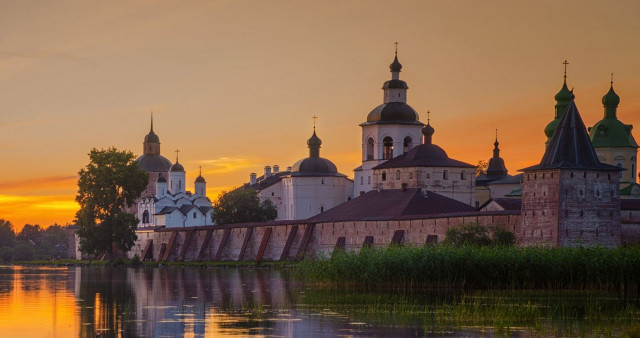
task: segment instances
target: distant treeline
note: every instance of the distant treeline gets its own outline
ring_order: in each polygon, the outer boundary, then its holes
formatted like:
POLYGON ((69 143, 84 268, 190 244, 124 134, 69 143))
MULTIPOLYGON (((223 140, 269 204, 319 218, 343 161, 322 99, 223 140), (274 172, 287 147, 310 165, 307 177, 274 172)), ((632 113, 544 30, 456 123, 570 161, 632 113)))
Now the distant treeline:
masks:
POLYGON ((0 218, 0 262, 7 264, 16 261, 45 260, 63 258, 67 258, 67 249, 68 239, 70 235, 65 226, 54 224, 45 229, 37 225, 26 224, 20 232, 15 232, 11 222, 0 218))
POLYGON ((330 258, 305 261, 296 266, 297 275, 308 281, 367 289, 413 290, 418 289, 480 289, 609 290, 623 292, 627 294, 637 294, 640 283, 640 247, 623 247, 612 249, 600 247, 586 247, 564 248, 496 246, 466 246, 436 245, 422 247, 402 246, 392 246, 385 248, 366 248, 358 252, 335 251, 330 258))

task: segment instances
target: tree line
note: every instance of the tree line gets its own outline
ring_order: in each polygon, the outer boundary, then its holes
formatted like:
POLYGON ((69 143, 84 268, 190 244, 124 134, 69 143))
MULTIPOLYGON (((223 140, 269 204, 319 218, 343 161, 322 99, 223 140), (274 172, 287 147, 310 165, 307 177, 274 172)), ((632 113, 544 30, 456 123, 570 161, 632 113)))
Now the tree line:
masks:
POLYGON ((4 219, 0 219, 0 261, 6 264, 17 261, 43 260, 67 258, 68 241, 70 234, 66 226, 54 224, 45 229, 38 225, 27 224, 18 232, 16 232, 11 222, 4 219))

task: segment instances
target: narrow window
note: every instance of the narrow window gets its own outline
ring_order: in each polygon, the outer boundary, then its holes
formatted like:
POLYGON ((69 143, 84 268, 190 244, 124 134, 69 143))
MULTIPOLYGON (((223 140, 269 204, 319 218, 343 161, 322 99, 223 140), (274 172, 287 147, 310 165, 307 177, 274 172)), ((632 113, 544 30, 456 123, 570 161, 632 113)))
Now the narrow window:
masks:
MULTIPOLYGON (((618 168, 622 168, 622 164, 621 163, 617 163, 616 165, 618 168)), ((619 171, 619 178, 622 178, 622 171, 619 171)))
POLYGON ((396 180, 400 180, 400 174, 401 174, 399 169, 398 171, 397 169, 396 174, 396 180))
POLYGON ((371 184, 371 176, 368 176, 368 184, 371 184))
POLYGON ((321 206, 320 211, 321 213, 324 212, 324 208, 325 207, 321 206))
POLYGON ((194 220, 197 216, 195 211, 193 214, 193 215, 194 220))
POLYGON ((361 176, 360 179, 360 185, 363 185, 363 176, 361 176))
POLYGON ((461 179, 462 180, 466 180, 465 173, 463 172, 461 172, 461 177, 460 175, 461 179))
POLYGON ((408 136, 404 138, 403 147, 403 153, 407 153, 412 147, 412 138, 408 136))
POLYGON ((383 140, 383 159, 387 160, 393 158, 393 139, 390 137, 385 137, 383 140))
POLYGON ((570 177, 573 178, 574 178, 574 174, 575 173, 571 172, 570 177))
POLYGON ((146 209, 143 213, 143 222, 141 223, 145 224, 149 223, 149 213, 146 209))
POLYGON ((444 180, 448 180, 448 172, 449 171, 445 170, 443 172, 443 178, 444 180))
POLYGON ((409 179, 413 179, 413 172, 409 172, 409 179))
POLYGON ((382 172, 381 176, 381 180, 384 181, 386 181, 386 172, 382 172))
POLYGON ((369 160, 373 160, 374 158, 374 142, 373 138, 369 138, 367 141, 366 148, 366 159, 369 160))

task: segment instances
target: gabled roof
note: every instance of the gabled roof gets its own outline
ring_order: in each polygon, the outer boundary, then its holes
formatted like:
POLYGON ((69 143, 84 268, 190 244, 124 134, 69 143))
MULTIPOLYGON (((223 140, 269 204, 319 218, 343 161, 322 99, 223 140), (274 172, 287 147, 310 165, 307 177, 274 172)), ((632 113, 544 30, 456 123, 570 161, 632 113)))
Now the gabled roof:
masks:
POLYGON ((421 215, 469 211, 473 211, 476 209, 468 205, 459 201, 428 191, 425 195, 420 188, 411 188, 413 189, 401 190, 394 189, 379 191, 374 190, 308 219, 309 222, 355 221, 364 220, 374 220, 387 219, 409 215, 421 215))
POLYGON ((496 198, 488 200, 478 209, 481 210, 492 202, 496 203, 498 206, 502 208, 502 210, 517 210, 517 211, 521 210, 521 202, 522 200, 518 198, 496 198))
POLYGON ((179 209, 178 208, 170 206, 166 206, 168 207, 165 207, 159 212, 154 215, 158 215, 169 214, 171 213, 177 209, 179 209))
POLYGON ((619 171, 620 168, 606 164, 600 162, 594 149, 583 122, 574 101, 571 101, 562 117, 559 121, 554 133, 547 146, 544 156, 539 164, 520 170, 525 171, 553 169, 565 169, 598 170, 619 171))

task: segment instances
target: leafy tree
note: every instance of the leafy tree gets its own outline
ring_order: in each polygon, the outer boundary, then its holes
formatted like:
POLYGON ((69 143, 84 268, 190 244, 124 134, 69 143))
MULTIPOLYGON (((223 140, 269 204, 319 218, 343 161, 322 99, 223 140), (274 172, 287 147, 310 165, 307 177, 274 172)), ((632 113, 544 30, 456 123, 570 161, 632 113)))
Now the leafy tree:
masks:
POLYGON ((453 227, 448 229, 446 233, 445 244, 456 246, 470 245, 477 246, 487 246, 492 244, 492 240, 489 236, 489 232, 487 228, 477 223, 466 223, 468 224, 463 224, 459 227, 453 227))
POLYGON ((13 247, 15 240, 15 233, 11 222, 0 218, 0 247, 13 247))
POLYGON ((6 246, 4 247, 0 247, 0 259, 6 264, 10 263, 12 259, 13 255, 13 248, 6 246))
POLYGON ((218 200, 213 203, 213 221, 217 224, 245 223, 252 222, 261 222, 273 220, 277 217, 277 210, 270 200, 260 201, 255 190, 248 188, 240 188, 227 192, 223 192, 218 196, 218 200))
POLYGON ((148 174, 139 168, 135 161, 133 153, 129 151, 120 151, 112 147, 105 150, 92 149, 89 154, 90 161, 88 165, 79 171, 78 190, 76 200, 80 206, 80 210, 76 214, 77 233, 80 239, 79 248, 82 252, 92 255, 108 254, 109 262, 113 262, 113 250, 114 244, 119 250, 127 251, 132 247, 137 237, 135 233, 138 220, 135 215, 127 213, 124 209, 133 205, 147 185, 148 181, 148 174))
POLYGON ((25 225, 20 232, 16 237, 19 240, 29 241, 30 240, 34 242, 34 243, 40 240, 41 236, 42 236, 43 230, 40 226, 36 224, 36 225, 25 224, 25 225))
POLYGON ((19 241, 13 249, 13 259, 19 261, 29 261, 34 259, 35 253, 35 249, 34 245, 24 241, 19 241))
POLYGON ((515 244, 516 240, 514 233, 501 226, 496 226, 492 228, 492 237, 493 245, 498 246, 511 246, 515 244))
POLYGON ((476 177, 481 175, 486 174, 488 166, 488 162, 484 160, 479 160, 476 166, 476 177))
POLYGON ((446 237, 444 242, 446 245, 459 246, 469 245, 474 246, 509 246, 515 244, 515 235, 502 226, 491 226, 487 227, 475 222, 471 223, 463 224, 458 227, 454 227, 447 230, 446 237))

